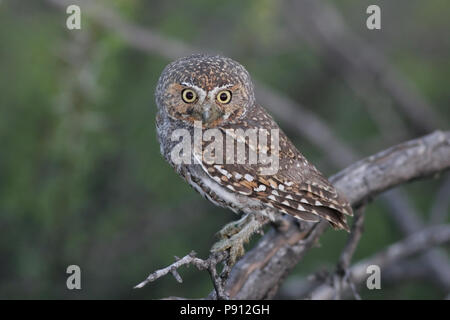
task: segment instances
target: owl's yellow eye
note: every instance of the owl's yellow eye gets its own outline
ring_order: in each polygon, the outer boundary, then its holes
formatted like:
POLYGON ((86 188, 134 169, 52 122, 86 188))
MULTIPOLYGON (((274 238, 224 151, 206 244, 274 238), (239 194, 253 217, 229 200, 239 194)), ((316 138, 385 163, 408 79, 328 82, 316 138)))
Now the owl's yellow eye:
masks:
POLYGON ((232 97, 231 91, 227 90, 222 90, 217 94, 216 98, 220 103, 225 104, 229 103, 231 101, 231 97, 232 97))
POLYGON ((182 92, 182 100, 187 103, 191 103, 195 101, 197 99, 197 95, 194 90, 188 89, 184 89, 182 92))

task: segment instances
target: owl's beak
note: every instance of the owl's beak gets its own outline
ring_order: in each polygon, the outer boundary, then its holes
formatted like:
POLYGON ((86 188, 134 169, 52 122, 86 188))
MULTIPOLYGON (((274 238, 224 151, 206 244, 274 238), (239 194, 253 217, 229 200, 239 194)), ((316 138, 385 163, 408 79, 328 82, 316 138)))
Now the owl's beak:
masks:
POLYGON ((203 122, 208 123, 209 123, 219 118, 222 114, 221 110, 215 105, 214 104, 210 104, 208 103, 203 106, 202 114, 202 118, 203 122))
POLYGON ((209 122, 209 119, 211 115, 211 112, 209 108, 208 109, 204 109, 202 113, 202 118, 203 122, 209 122))

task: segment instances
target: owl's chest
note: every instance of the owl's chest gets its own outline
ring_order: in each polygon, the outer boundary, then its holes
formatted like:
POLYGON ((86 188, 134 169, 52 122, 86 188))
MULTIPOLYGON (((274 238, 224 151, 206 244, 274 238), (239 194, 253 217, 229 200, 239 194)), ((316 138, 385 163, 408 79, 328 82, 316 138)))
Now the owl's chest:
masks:
POLYGON ((229 209, 236 213, 252 213, 266 210, 264 206, 259 200, 253 199, 231 191, 228 189, 222 186, 210 178, 203 170, 200 165, 194 164, 190 165, 175 166, 174 167, 178 174, 184 178, 190 185, 206 199, 218 206, 229 209))
POLYGON ((248 205, 248 200, 238 194, 231 192, 211 179, 203 170, 199 164, 193 164, 192 165, 176 166, 175 169, 191 186, 205 198, 218 206, 230 209, 236 213, 243 211, 248 205))

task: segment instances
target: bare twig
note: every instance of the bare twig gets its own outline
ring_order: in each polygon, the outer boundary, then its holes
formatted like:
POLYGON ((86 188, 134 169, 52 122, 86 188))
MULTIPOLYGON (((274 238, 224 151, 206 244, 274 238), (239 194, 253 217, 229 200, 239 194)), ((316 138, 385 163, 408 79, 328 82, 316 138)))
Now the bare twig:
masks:
POLYGON ((355 211, 355 216, 350 235, 348 240, 343 250, 339 259, 338 265, 337 267, 338 271, 343 271, 347 270, 350 265, 352 257, 353 257, 354 253, 362 235, 364 223, 364 215, 363 213, 364 207, 362 206, 355 211))
MULTIPOLYGON (((390 246, 386 249, 370 258, 363 261, 357 264, 350 269, 350 272, 354 281, 359 284, 365 281, 367 277, 367 267, 371 265, 378 265, 382 271, 386 267, 398 261, 404 260, 407 257, 423 252, 429 248, 450 242, 450 225, 441 225, 439 226, 434 226, 418 232, 403 240, 390 246)), ((325 283, 313 290, 310 298, 315 299, 331 299, 335 294, 336 289, 332 286, 325 283)), ((347 290, 350 288, 344 284, 343 290, 347 290)))
POLYGON ((178 283, 182 283, 181 276, 177 273, 177 269, 182 266, 192 264, 196 266, 200 270, 205 270, 209 268, 209 263, 205 260, 200 259, 196 257, 196 253, 193 251, 179 260, 176 256, 176 262, 175 262, 167 267, 158 270, 152 273, 143 281, 133 288, 142 288, 150 282, 152 282, 170 273, 174 276, 178 283))
POLYGON ((216 292, 216 296, 220 299, 229 299, 224 289, 223 284, 223 280, 220 275, 217 274, 216 266, 227 258, 227 254, 225 253, 212 254, 205 260, 196 257, 196 254, 193 250, 192 252, 180 259, 177 257, 175 257, 177 261, 164 268, 158 270, 152 273, 143 281, 133 288, 142 288, 149 283, 154 281, 168 274, 172 274, 177 281, 177 282, 182 283, 182 279, 177 270, 181 267, 187 265, 192 265, 196 266, 200 270, 208 270, 212 279, 216 292))
MULTIPOLYGON (((422 229, 426 226, 413 206, 412 206, 406 201, 402 201, 405 196, 404 194, 395 190, 390 190, 383 195, 387 198, 393 199, 387 204, 391 207, 390 216, 403 234, 406 235, 410 235, 422 229), (394 198, 398 200, 401 201, 395 201, 394 198), (393 191, 396 191, 394 196, 393 191)), ((443 251, 437 248, 425 253, 423 257, 420 258, 429 271, 429 278, 435 285, 445 292, 449 292, 450 288, 450 270, 448 257, 446 255, 443 251)))
POLYGON ((340 299, 341 294, 341 290, 343 283, 347 283, 351 288, 355 299, 359 300, 360 298, 359 294, 358 294, 351 278, 351 275, 348 271, 351 261, 357 246, 361 238, 363 230, 364 220, 364 216, 363 212, 365 208, 362 206, 355 211, 355 216, 350 235, 338 261, 335 274, 332 277, 336 290, 336 294, 335 298, 340 299))
MULTIPOLYGON (((428 280, 429 276, 429 272, 422 260, 417 259, 413 260, 406 258, 406 259, 390 264, 384 266, 381 275, 381 282, 384 288, 390 286, 403 282, 418 281, 428 280)), ((330 277, 329 273, 324 271, 319 271, 306 277, 298 276, 292 276, 280 290, 276 297, 278 299, 292 300, 305 299, 311 299, 311 293, 321 285, 323 285, 330 277)), ((350 290, 342 291, 342 298, 346 298, 350 294, 350 290)), ((357 284, 353 281, 348 284, 353 286, 355 291, 357 284)), ((361 297, 355 297, 356 300, 361 297)), ((418 252, 419 256, 422 253, 418 252)), ((350 269, 348 273, 350 275, 350 269)))
POLYGON ((228 300, 229 298, 226 292, 224 287, 224 283, 226 278, 221 276, 217 274, 216 266, 211 264, 208 270, 209 272, 214 285, 215 291, 215 296, 217 299, 224 300, 228 300))
POLYGON ((363 232, 364 216, 363 212, 364 210, 364 206, 360 206, 355 212, 355 216, 350 235, 338 261, 335 273, 331 275, 331 280, 333 284, 336 289, 335 293, 335 299, 340 299, 343 283, 347 283, 352 289, 354 295, 356 299, 360 299, 352 280, 348 270, 350 263, 363 232))
POLYGON ((349 270, 350 263, 363 232, 364 216, 363 212, 365 208, 362 206, 355 211, 355 216, 350 235, 338 261, 335 274, 328 274, 324 277, 319 274, 314 275, 313 277, 309 277, 314 283, 306 283, 303 281, 299 287, 295 298, 299 298, 299 294, 303 293, 304 296, 316 286, 324 282, 332 283, 335 289, 335 299, 340 299, 342 291, 343 285, 345 282, 351 288, 355 299, 360 299, 352 280, 348 268, 349 270), (306 288, 309 288, 306 292, 306 288))

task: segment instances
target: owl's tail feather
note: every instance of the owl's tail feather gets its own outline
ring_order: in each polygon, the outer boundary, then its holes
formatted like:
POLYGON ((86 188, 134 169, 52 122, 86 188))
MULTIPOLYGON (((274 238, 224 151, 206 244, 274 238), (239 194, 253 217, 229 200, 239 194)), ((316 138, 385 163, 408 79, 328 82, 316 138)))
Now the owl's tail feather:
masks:
POLYGON ((340 229, 346 230, 347 232, 351 232, 347 223, 346 216, 341 212, 335 209, 323 206, 314 206, 303 204, 303 207, 308 210, 308 209, 315 214, 322 218, 327 220, 331 225, 335 229, 339 230, 340 229))
POLYGON ((282 212, 289 214, 294 217, 304 221, 312 222, 316 222, 320 221, 320 218, 326 219, 331 225, 335 229, 342 229, 350 232, 346 219, 345 215, 337 210, 330 208, 322 206, 314 206, 302 203, 301 208, 303 210, 295 209, 291 206, 288 206, 281 203, 272 202, 271 205, 282 212))
MULTIPOLYGON (((331 225, 334 229, 338 230, 342 229, 348 232, 350 232, 350 229, 347 223, 345 216, 342 215, 341 218, 340 220, 339 218, 339 222, 332 221, 329 219, 326 220, 331 224, 331 225)), ((332 208, 331 210, 333 210, 332 208)))
POLYGON ((279 203, 272 203, 272 206, 277 209, 283 212, 301 220, 309 222, 316 222, 320 221, 320 220, 319 216, 311 212, 305 211, 300 211, 293 208, 289 206, 279 203))

